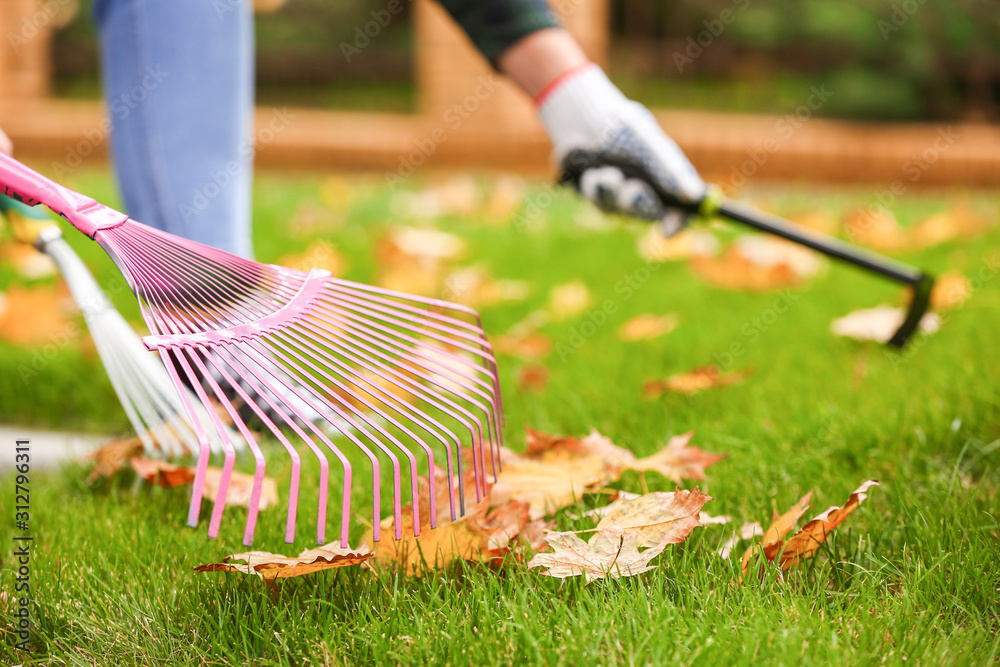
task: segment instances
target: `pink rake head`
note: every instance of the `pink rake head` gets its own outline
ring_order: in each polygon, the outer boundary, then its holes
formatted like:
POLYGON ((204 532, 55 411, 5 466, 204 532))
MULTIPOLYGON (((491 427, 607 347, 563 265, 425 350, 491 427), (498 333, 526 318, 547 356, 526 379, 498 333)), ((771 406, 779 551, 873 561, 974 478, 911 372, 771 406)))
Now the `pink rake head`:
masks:
POLYGON ((254 262, 144 226, 107 207, 52 182, 9 157, 0 155, 0 179, 6 194, 31 205, 44 203, 105 249, 130 283, 151 334, 143 340, 149 349, 158 351, 194 427, 201 447, 187 523, 197 526, 210 451, 206 429, 212 429, 224 443, 224 462, 208 530, 210 538, 218 534, 237 450, 212 402, 218 403, 250 447, 256 465, 243 544, 252 544, 266 466, 257 438, 239 414, 248 408, 281 445, 292 463, 285 540, 294 540, 303 452, 316 458, 319 468, 317 541, 324 544, 331 454, 343 472, 340 545, 348 546, 353 466, 343 446, 358 452, 371 464, 374 540, 380 540, 380 489, 386 460, 392 469, 395 539, 402 538, 403 476, 409 477, 414 533, 419 534, 418 455, 426 458, 430 489, 429 524, 436 528, 435 466, 446 469, 452 521, 465 510, 462 432, 469 434, 477 501, 485 491, 487 464, 494 477, 499 469, 502 409, 495 359, 476 312, 462 306, 333 278, 328 272, 315 269, 309 273, 254 262), (183 389, 190 385, 210 416, 210 424, 203 424, 183 389))

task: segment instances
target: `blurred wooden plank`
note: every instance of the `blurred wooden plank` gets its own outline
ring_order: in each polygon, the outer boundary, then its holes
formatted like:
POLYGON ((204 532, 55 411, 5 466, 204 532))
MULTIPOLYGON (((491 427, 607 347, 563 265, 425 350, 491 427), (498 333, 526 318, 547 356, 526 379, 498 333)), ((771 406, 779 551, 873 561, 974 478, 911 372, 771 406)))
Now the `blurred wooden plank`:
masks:
MULTIPOLYGON (((720 183, 739 186, 741 179, 799 179, 829 182, 889 182, 899 179, 908 187, 935 185, 1000 185, 1000 128, 988 125, 878 124, 812 119, 790 129, 786 117, 661 110, 656 116, 706 176, 720 183)), ((377 114, 260 107, 257 112, 258 165, 263 167, 326 169, 372 169, 402 176, 422 168, 509 169, 538 174, 553 174, 548 139, 535 121, 508 132, 478 133, 454 132, 437 115, 377 114)), ((101 103, 43 100, 27 103, 8 103, 0 107, 0 125, 11 135, 19 156, 71 168, 106 161, 107 124, 101 103)))

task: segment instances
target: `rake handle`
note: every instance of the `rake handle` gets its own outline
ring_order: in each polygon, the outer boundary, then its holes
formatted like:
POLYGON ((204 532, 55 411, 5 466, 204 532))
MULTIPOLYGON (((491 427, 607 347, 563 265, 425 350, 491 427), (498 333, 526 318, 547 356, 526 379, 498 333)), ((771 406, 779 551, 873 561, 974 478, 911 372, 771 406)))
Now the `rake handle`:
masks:
POLYGON ((43 204, 67 220, 78 230, 93 240, 99 230, 116 227, 128 220, 127 216, 99 203, 95 200, 58 184, 7 155, 0 153, 0 186, 2 193, 19 202, 32 206, 43 204))
POLYGON ((913 291, 912 299, 904 321, 887 343, 892 346, 902 348, 915 331, 929 306, 934 280, 933 276, 915 267, 861 248, 838 239, 804 228, 789 221, 728 199, 723 199, 715 211, 717 215, 805 246, 831 257, 854 265, 911 287, 913 291))

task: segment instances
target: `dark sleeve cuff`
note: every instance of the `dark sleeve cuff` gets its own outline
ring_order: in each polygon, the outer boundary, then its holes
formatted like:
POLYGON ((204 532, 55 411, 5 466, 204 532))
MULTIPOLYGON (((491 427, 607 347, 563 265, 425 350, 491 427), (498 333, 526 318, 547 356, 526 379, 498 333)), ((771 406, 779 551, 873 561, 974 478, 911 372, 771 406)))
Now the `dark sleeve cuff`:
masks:
POLYGON ((478 50, 493 64, 510 47, 525 37, 539 30, 560 26, 558 22, 547 4, 544 0, 440 0, 441 4, 465 31, 478 50))

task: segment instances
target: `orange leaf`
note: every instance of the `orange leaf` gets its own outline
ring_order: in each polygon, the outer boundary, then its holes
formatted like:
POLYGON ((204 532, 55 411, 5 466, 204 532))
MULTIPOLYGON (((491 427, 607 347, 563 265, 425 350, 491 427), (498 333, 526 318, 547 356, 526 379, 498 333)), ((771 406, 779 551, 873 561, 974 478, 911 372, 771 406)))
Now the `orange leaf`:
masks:
POLYGON ((692 259, 691 265, 695 273, 710 283, 723 288, 758 292, 799 285, 817 273, 822 266, 821 261, 814 252, 792 243, 768 236, 755 235, 741 237, 719 258, 697 256, 692 259))
POLYGON ((696 447, 687 446, 694 434, 694 430, 687 433, 673 437, 665 448, 653 455, 634 461, 628 468, 638 471, 655 471, 677 483, 684 479, 705 479, 705 469, 724 459, 729 455, 709 453, 696 447))
POLYGON ((0 338, 16 345, 34 346, 50 343, 60 345, 79 336, 81 328, 70 316, 77 310, 65 291, 65 286, 61 282, 59 287, 50 286, 32 287, 12 286, 6 294, 0 295, 0 338))
POLYGON ((721 387, 735 384, 753 375, 753 369, 746 369, 725 373, 720 371, 718 367, 713 365, 695 368, 690 372, 671 376, 663 380, 653 380, 645 382, 642 395, 646 398, 656 398, 669 391, 691 395, 698 393, 706 389, 721 387))
POLYGON ((842 507, 832 506, 808 523, 791 538, 783 543, 779 540, 764 545, 764 552, 769 562, 780 556, 779 561, 782 569, 786 570, 815 555, 833 530, 849 516, 867 497, 866 491, 873 486, 880 484, 877 480, 868 480, 852 493, 847 503, 842 507))
POLYGON ((619 339, 626 342, 646 340, 650 340, 669 333, 677 327, 677 316, 673 314, 659 316, 650 314, 645 314, 634 317, 623 324, 618 329, 619 339))
POLYGON ((886 211, 873 211, 866 209, 858 209, 849 214, 844 224, 846 236, 851 242, 869 247, 877 250, 891 252, 906 248, 909 244, 906 232, 898 223, 893 215, 886 211))
POLYGON ((167 488, 187 485, 192 483, 195 477, 195 471, 189 468, 175 465, 162 460, 147 458, 143 456, 136 456, 130 459, 131 466, 139 476, 154 484, 167 488))
POLYGON ((543 392, 549 380, 549 370, 543 366, 537 364, 533 364, 524 367, 519 371, 517 381, 518 387, 522 390, 543 392))
POLYGON ((254 551, 230 555, 220 562, 198 566, 193 569, 197 572, 222 571, 241 572, 245 574, 255 574, 265 580, 295 577, 329 569, 363 564, 373 557, 366 544, 356 550, 342 548, 331 544, 304 551, 296 558, 260 551, 254 551), (231 561, 246 561, 242 563, 235 563, 231 561))
POLYGON ((117 439, 109 442, 85 456, 83 460, 94 460, 94 466, 86 482, 90 485, 100 477, 111 477, 131 459, 142 454, 143 450, 143 444, 137 436, 129 439, 117 439))
MULTIPOLYGON (((778 516, 776 512, 773 522, 765 532, 761 545, 766 550, 769 546, 780 542, 783 537, 790 531, 801 517, 810 507, 809 503, 813 492, 809 491, 785 514, 778 516)), ((749 562, 755 547, 749 547, 744 554, 741 563, 743 575, 747 573, 749 562)))

